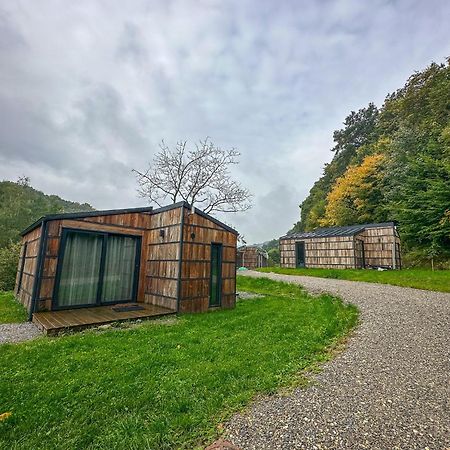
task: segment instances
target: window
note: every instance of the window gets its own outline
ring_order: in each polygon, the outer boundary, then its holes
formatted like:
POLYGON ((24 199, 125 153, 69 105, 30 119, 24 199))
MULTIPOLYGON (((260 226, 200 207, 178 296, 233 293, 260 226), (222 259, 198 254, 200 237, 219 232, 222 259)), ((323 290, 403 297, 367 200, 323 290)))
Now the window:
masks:
POLYGON ((64 229, 62 238, 61 249, 58 265, 57 286, 54 302, 56 308, 64 308, 95 305, 105 303, 134 301, 136 296, 137 276, 140 251, 140 237, 128 236, 97 232, 90 232, 64 229))

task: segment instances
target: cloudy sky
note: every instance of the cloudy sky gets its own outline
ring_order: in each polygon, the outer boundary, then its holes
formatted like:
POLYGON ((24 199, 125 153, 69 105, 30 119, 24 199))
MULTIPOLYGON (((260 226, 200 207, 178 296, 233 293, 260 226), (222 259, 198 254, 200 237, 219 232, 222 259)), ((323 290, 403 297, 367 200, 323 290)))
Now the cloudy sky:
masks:
POLYGON ((241 163, 233 172, 254 194, 254 208, 248 212, 226 217, 246 238, 247 242, 261 242, 284 234, 299 217, 299 205, 331 157, 332 131, 340 127, 347 113, 373 101, 379 106, 386 94, 402 86, 411 72, 422 69, 432 61, 443 62, 450 53, 450 2, 443 0, 411 1, 284 1, 244 0, 124 1, 0 0, 0 179, 16 180, 20 175, 30 176, 33 187, 74 201, 88 202, 98 209, 140 206, 146 202, 137 196, 131 168, 145 168, 163 138, 169 145, 186 138, 191 144, 208 135, 220 147, 236 147, 241 153, 241 163))

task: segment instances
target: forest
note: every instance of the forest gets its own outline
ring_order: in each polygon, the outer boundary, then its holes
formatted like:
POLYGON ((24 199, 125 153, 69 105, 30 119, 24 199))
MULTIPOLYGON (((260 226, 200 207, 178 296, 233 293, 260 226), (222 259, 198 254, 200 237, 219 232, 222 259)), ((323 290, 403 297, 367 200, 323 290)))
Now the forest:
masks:
POLYGON ((88 211, 93 209, 91 205, 78 203, 65 200, 55 195, 47 195, 31 187, 28 177, 22 177, 17 182, 5 181, 0 181, 0 290, 8 290, 13 288, 17 266, 18 257, 20 249, 19 241, 21 231, 44 215, 71 212, 88 211))
POLYGON ((424 70, 413 74, 402 88, 387 96, 382 106, 378 108, 372 103, 356 112, 352 111, 345 119, 343 128, 333 133, 334 144, 332 161, 324 167, 323 175, 316 181, 307 197, 301 204, 301 217, 291 231, 306 231, 321 227, 388 221, 396 221, 402 238, 403 251, 409 264, 422 265, 431 259, 445 265, 450 259, 450 59, 444 64, 432 64, 424 70))

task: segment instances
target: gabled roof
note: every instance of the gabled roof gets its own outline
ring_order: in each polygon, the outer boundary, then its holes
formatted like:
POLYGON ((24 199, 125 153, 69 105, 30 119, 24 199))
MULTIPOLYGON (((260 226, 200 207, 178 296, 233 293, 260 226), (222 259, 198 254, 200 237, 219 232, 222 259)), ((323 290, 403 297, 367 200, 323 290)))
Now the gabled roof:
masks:
POLYGON ((363 231, 368 228, 374 228, 391 227, 396 224, 393 222, 385 222, 383 223, 379 223, 361 224, 346 226, 334 227, 322 228, 318 228, 312 231, 308 232, 295 232, 291 234, 285 235, 279 239, 289 239, 296 238, 302 239, 309 238, 328 237, 351 236, 355 235, 363 231))
MULTIPOLYGON (((101 216, 132 213, 149 213, 153 214, 177 208, 183 206, 188 209, 191 209, 191 205, 184 201, 168 205, 154 210, 152 206, 143 207, 108 210, 100 210, 83 212, 55 214, 43 216, 20 233, 23 236, 39 226, 44 222, 47 222, 52 220, 75 219, 96 216, 101 216)), ((196 208, 195 209, 195 213, 213 222, 227 230, 237 235, 240 234, 235 230, 217 219, 196 208)))

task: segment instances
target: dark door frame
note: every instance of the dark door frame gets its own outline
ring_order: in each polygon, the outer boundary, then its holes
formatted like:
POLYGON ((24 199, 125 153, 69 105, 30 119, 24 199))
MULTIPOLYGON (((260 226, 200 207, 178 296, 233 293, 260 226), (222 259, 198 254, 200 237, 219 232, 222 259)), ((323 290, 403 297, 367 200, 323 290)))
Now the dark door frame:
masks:
POLYGON ((361 255, 356 254, 356 259, 359 260, 360 258, 361 262, 361 267, 357 267, 360 268, 364 269, 366 268, 365 255, 365 251, 364 240, 356 238, 355 241, 355 247, 359 242, 361 246, 361 255))
POLYGON ((82 308, 107 305, 119 303, 136 302, 139 279, 141 249, 141 236, 122 233, 115 233, 100 231, 79 229, 75 228, 66 228, 62 228, 61 240, 57 260, 57 267, 55 281, 52 298, 52 310, 60 310, 82 308), (62 269, 62 265, 66 246, 67 236, 71 233, 75 233, 93 235, 102 237, 102 249, 101 253, 99 275, 98 279, 95 303, 89 303, 77 305, 72 305, 58 306, 58 294, 62 269), (108 237, 111 236, 117 236, 130 237, 136 239, 136 250, 134 266, 134 275, 131 299, 108 301, 110 302, 101 301, 101 297, 103 285, 108 237))
POLYGON ((305 268, 306 266, 306 254, 305 241, 296 241, 295 244, 295 267, 298 268, 305 268), (302 257, 303 262, 301 266, 299 263, 299 246, 302 246, 303 259, 302 257))
POLYGON ((223 250, 223 244, 219 243, 211 242, 210 247, 211 254, 210 255, 210 280, 209 307, 220 307, 222 303, 222 272, 223 250), (213 288, 212 276, 213 260, 212 253, 213 247, 217 247, 219 249, 218 258, 218 273, 217 294, 218 304, 211 304, 213 288))

